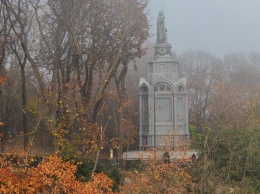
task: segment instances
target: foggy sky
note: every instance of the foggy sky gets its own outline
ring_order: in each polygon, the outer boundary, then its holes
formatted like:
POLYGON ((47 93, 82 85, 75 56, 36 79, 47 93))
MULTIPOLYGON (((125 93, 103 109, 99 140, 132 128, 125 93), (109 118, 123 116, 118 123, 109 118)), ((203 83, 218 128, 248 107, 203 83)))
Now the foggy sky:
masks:
POLYGON ((152 31, 154 35, 151 39, 155 39, 157 17, 160 10, 163 10, 164 5, 165 23, 168 33, 168 42, 173 46, 172 50, 179 54, 190 49, 205 51, 217 56, 222 57, 226 54, 242 51, 248 53, 252 51, 260 52, 260 0, 151 0, 148 6, 150 23, 152 26, 152 31))

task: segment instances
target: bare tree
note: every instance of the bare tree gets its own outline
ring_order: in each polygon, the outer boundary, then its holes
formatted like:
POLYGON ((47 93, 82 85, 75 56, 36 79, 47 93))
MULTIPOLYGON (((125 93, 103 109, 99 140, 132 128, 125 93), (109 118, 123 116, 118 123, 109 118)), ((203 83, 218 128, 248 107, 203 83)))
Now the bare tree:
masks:
MULTIPOLYGON (((115 1, 95 1, 91 0, 85 1, 80 0, 66 1, 48 1, 48 3, 36 1, 18 1, 14 3, 9 0, 3 0, 6 9, 9 23, 23 51, 25 60, 27 59, 31 66, 38 82, 41 95, 48 108, 48 112, 49 132, 53 133, 57 136, 61 129, 70 133, 80 128, 81 123, 89 125, 99 122, 99 116, 104 102, 105 94, 108 85, 113 78, 117 79, 118 87, 120 91, 124 89, 123 83, 128 63, 141 56, 145 53, 142 44, 146 39, 148 35, 148 23, 146 17, 145 8, 147 4, 147 0, 115 1), (81 121, 73 119, 75 114, 81 121), (49 75, 44 74, 48 71, 49 75), (121 67, 123 68, 120 74, 121 67)), ((56 149, 58 150, 58 139, 56 139, 56 149)), ((20 59, 22 67, 24 63, 20 59)))

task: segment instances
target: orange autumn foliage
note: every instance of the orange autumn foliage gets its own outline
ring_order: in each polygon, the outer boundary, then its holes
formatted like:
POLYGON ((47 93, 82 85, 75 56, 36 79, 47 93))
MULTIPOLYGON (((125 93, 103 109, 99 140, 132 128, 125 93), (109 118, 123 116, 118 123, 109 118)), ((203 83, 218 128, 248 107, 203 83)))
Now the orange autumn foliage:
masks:
POLYGON ((2 158, 0 158, 0 193, 20 193, 18 194, 27 193, 74 193, 81 194, 89 193, 93 194, 108 193, 113 193, 112 188, 113 182, 107 175, 102 173, 94 175, 92 182, 81 182, 76 179, 75 175, 76 170, 76 166, 71 164, 68 162, 64 162, 58 157, 55 155, 43 160, 37 167, 26 168, 13 165, 2 158))
POLYGON ((154 157, 154 158, 145 162, 145 170, 141 170, 135 169, 130 175, 129 173, 124 185, 121 187, 121 191, 126 194, 139 193, 149 193, 161 194, 159 193, 174 194, 187 193, 193 190, 195 185, 193 181, 196 180, 190 175, 191 169, 190 163, 192 159, 188 158, 176 159, 169 161, 162 161, 162 159, 154 157))
POLYGON ((0 85, 4 84, 6 82, 7 78, 4 76, 0 76, 0 85))

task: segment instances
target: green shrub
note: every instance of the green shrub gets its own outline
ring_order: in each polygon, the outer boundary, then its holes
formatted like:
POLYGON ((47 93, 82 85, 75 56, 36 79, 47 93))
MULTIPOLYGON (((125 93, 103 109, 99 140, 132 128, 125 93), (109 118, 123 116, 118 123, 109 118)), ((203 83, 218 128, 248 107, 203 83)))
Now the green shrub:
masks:
MULTIPOLYGON (((95 172, 98 173, 104 173, 108 175, 113 181, 114 182, 113 189, 114 191, 118 190, 118 186, 119 186, 122 175, 120 170, 119 165, 115 164, 105 163, 98 163, 97 168, 95 172)), ((86 181, 90 180, 90 178, 94 165, 94 161, 90 160, 83 160, 82 162, 78 162, 77 167, 77 171, 76 175, 77 179, 81 180, 82 181, 86 181)))

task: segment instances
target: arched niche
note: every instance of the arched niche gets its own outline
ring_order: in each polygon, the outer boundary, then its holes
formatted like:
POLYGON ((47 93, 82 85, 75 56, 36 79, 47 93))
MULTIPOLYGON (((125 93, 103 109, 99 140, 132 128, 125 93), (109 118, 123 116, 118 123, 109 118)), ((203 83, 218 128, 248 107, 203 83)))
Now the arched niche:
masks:
POLYGON ((148 111, 148 89, 146 85, 142 85, 140 88, 141 105, 141 109, 142 121, 142 125, 144 125, 148 124, 148 116, 149 118, 148 111))
POLYGON ((178 92, 180 93, 184 93, 184 87, 182 86, 178 86, 178 92))
POLYGON ((185 94, 186 92, 186 86, 182 83, 178 83, 176 86, 176 92, 180 94, 185 94))

